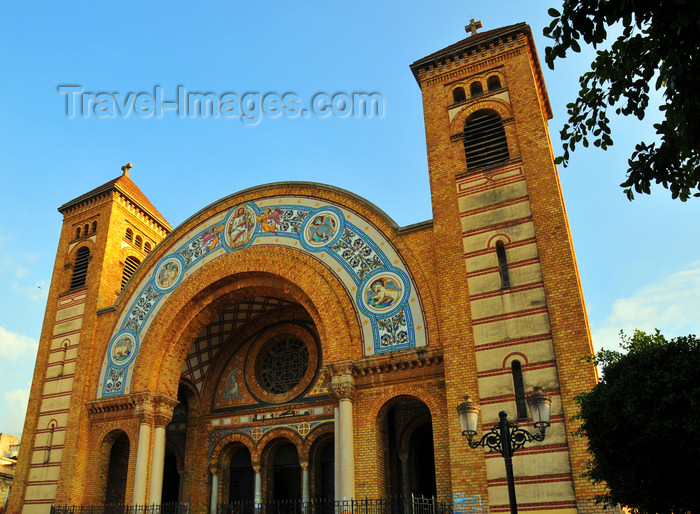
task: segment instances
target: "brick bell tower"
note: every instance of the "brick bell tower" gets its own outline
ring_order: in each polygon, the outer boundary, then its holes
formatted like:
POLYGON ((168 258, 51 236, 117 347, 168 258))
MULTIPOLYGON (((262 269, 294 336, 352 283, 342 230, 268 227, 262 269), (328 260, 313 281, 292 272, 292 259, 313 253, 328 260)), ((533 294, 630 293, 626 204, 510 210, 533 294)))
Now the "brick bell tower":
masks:
MULTIPOLYGON (((580 360, 593 352, 574 252, 547 125, 552 113, 530 27, 523 23, 477 33, 482 23, 472 20, 464 39, 413 63, 411 69, 422 92, 433 211, 437 275, 442 282, 440 305, 444 319, 462 319, 461 326, 444 341, 447 403, 451 410, 467 393, 482 406, 482 430, 488 430, 498 419, 498 411, 507 410, 510 419, 529 429, 525 398, 538 384, 553 397, 551 426, 543 447, 522 453, 514 463, 519 503, 532 509, 597 510, 589 500, 597 493, 581 475, 587 458, 584 441, 571 435, 576 428, 570 420, 577 411, 573 396, 597 383, 596 368, 580 360)), ((482 450, 468 450, 453 419, 450 440, 452 460, 463 464, 452 468, 453 494, 485 494, 492 509, 506 508, 508 501, 502 463, 474 455, 482 450), (477 486, 486 474, 486 487, 477 486)))
MULTIPOLYGON (((80 423, 80 416, 84 415, 83 403, 94 392, 85 390, 85 380, 91 365, 103 356, 93 355, 92 343, 97 311, 102 308, 111 306, 136 268, 148 253, 173 229, 128 176, 132 164, 125 164, 119 177, 59 207, 63 222, 37 357, 30 398, 22 439, 22 445, 13 490, 25 493, 12 495, 9 506, 9 512, 47 512, 49 506, 71 496, 72 491, 62 490, 83 485, 58 487, 59 477, 71 477, 79 463, 75 462, 76 449, 88 439, 81 431, 87 430, 87 423, 80 423)), ((61 480, 62 484, 70 484, 70 480, 61 480)))

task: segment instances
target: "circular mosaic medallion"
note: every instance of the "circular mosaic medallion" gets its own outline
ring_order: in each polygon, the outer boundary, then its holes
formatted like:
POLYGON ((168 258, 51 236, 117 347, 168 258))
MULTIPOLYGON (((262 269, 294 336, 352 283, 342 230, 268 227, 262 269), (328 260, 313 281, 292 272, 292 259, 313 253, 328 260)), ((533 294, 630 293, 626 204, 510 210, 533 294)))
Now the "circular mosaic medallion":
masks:
POLYGON ((261 427, 257 426, 252 429, 251 435, 254 440, 257 441, 261 439, 263 435, 263 430, 261 427))
POLYGON ((225 239, 228 246, 232 249, 244 246, 249 243, 257 222, 255 213, 251 206, 247 204, 242 204, 233 208, 230 216, 226 224, 225 233, 225 239))
POLYGON ((136 344, 133 336, 129 334, 123 334, 117 338, 115 342, 112 344, 111 353, 111 357, 113 362, 118 365, 124 365, 130 361, 134 354, 136 344))
POLYGON ((301 422, 298 426, 297 430, 299 434, 303 437, 305 437, 309 434, 310 430, 310 424, 307 422, 301 422))
POLYGON ((182 274, 183 268, 182 264, 177 258, 168 258, 158 268, 155 274, 155 284, 158 289, 162 291, 167 291, 176 285, 182 274))
POLYGON ((369 280, 363 291, 362 299, 366 307, 372 311, 382 313, 390 310, 397 306, 401 301, 404 290, 404 286, 403 282, 396 274, 387 272, 376 276, 369 280))
POLYGON ((313 216, 306 226, 304 233, 304 238, 306 243, 313 247, 321 247, 332 241, 338 231, 340 224, 338 217, 335 213, 328 211, 323 211, 313 216))

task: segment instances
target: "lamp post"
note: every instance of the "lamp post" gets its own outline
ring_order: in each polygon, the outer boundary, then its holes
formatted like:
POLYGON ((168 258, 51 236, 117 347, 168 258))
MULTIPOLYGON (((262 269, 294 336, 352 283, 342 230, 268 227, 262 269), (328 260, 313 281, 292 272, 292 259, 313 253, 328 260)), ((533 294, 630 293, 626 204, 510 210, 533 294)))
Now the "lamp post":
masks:
POLYGON ((533 434, 519 427, 507 419, 507 412, 503 411, 499 413, 500 421, 477 442, 473 439, 477 432, 480 407, 467 396, 464 402, 458 405, 457 410, 459 416, 462 435, 467 437, 470 448, 474 449, 480 446, 488 447, 492 451, 497 451, 503 456, 505 463, 511 514, 517 514, 517 504, 512 463, 512 456, 514 452, 533 440, 538 441, 544 441, 546 428, 550 426, 550 417, 551 397, 542 391, 541 387, 536 386, 533 393, 527 399, 534 425, 538 432, 533 434))

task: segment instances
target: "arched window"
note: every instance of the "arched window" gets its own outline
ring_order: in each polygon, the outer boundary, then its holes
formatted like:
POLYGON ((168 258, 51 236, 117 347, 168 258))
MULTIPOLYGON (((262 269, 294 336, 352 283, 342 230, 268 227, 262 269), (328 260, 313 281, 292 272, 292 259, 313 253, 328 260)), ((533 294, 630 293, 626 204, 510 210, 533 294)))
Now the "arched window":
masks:
POLYGON ((90 250, 86 247, 81 247, 78 251, 73 268, 72 279, 71 277, 70 288, 72 289, 84 286, 85 285, 90 255, 90 250))
POLYGON ((47 426, 48 432, 47 437, 47 441, 44 459, 44 463, 48 463, 50 460, 53 442, 54 433, 56 426, 56 422, 52 420, 47 426))
POLYGON ((507 161, 509 157, 508 146, 504 127, 501 118, 496 112, 488 110, 482 110, 474 113, 466 120, 464 132, 464 145, 468 171, 472 171, 507 161))
POLYGON ((127 228, 125 234, 124 239, 130 242, 133 240, 133 231, 129 228, 127 228))
POLYGON ((135 246, 140 249, 142 245, 142 240, 141 236, 138 236, 138 234, 135 238, 135 246))
POLYGON ((92 232, 93 234, 96 233, 97 229, 97 221, 93 221, 92 224, 92 232))
POLYGON ((134 257, 128 257, 125 262, 121 284, 122 290, 126 284, 135 271, 139 265, 140 261, 134 257))
POLYGON ((75 237, 76 239, 81 237, 81 228, 79 227, 76 228, 76 233, 75 237))
POLYGON ((83 235, 86 236, 89 234, 89 224, 85 224, 84 227, 83 231, 83 235))
POLYGON ((483 94, 483 87, 482 85, 479 81, 475 81, 470 84, 470 96, 473 97, 479 96, 483 94))
POLYGON ((149 253, 151 250, 151 246, 149 242, 145 242, 144 245, 144 251, 145 253, 149 253))
POLYGON ((528 417, 527 408, 521 363, 517 360, 513 360, 511 367, 514 387, 517 415, 517 419, 524 419, 528 417))
POLYGON ((497 90, 501 88, 501 84, 500 79, 498 76, 495 75, 490 77, 487 80, 487 85, 488 91, 493 91, 497 90))
POLYGON ((65 362, 68 346, 68 340, 65 340, 61 345, 60 347, 61 351, 61 356, 60 363, 58 367, 57 377, 61 377, 63 374, 64 370, 65 362))
POLYGON ((510 281, 507 261, 505 247, 503 241, 497 241, 496 244, 496 251, 498 263, 498 268, 501 281, 501 288, 510 288, 510 281))
POLYGON ((461 102, 466 100, 466 94, 464 88, 460 87, 458 87, 453 90, 453 99, 454 103, 461 102))

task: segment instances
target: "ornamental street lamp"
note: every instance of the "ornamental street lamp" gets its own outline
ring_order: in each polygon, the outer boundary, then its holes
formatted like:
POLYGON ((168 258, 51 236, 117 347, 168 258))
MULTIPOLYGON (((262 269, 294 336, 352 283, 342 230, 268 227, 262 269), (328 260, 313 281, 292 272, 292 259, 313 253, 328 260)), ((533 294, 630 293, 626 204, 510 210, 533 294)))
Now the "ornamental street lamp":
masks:
POLYGON ((544 441, 546 428, 550 426, 550 417, 551 397, 542 391, 541 387, 536 386, 533 393, 528 397, 527 402, 530 408, 534 426, 539 432, 534 434, 522 429, 507 419, 507 412, 503 411, 499 413, 500 421, 478 441, 472 440, 477 433, 480 407, 466 395, 464 402, 458 405, 457 410, 459 416, 462 435, 467 437, 470 448, 474 449, 480 446, 488 447, 492 451, 497 451, 503 456, 505 463, 511 514, 517 514, 517 508, 512 461, 512 456, 514 452, 533 440, 538 441, 544 441))

